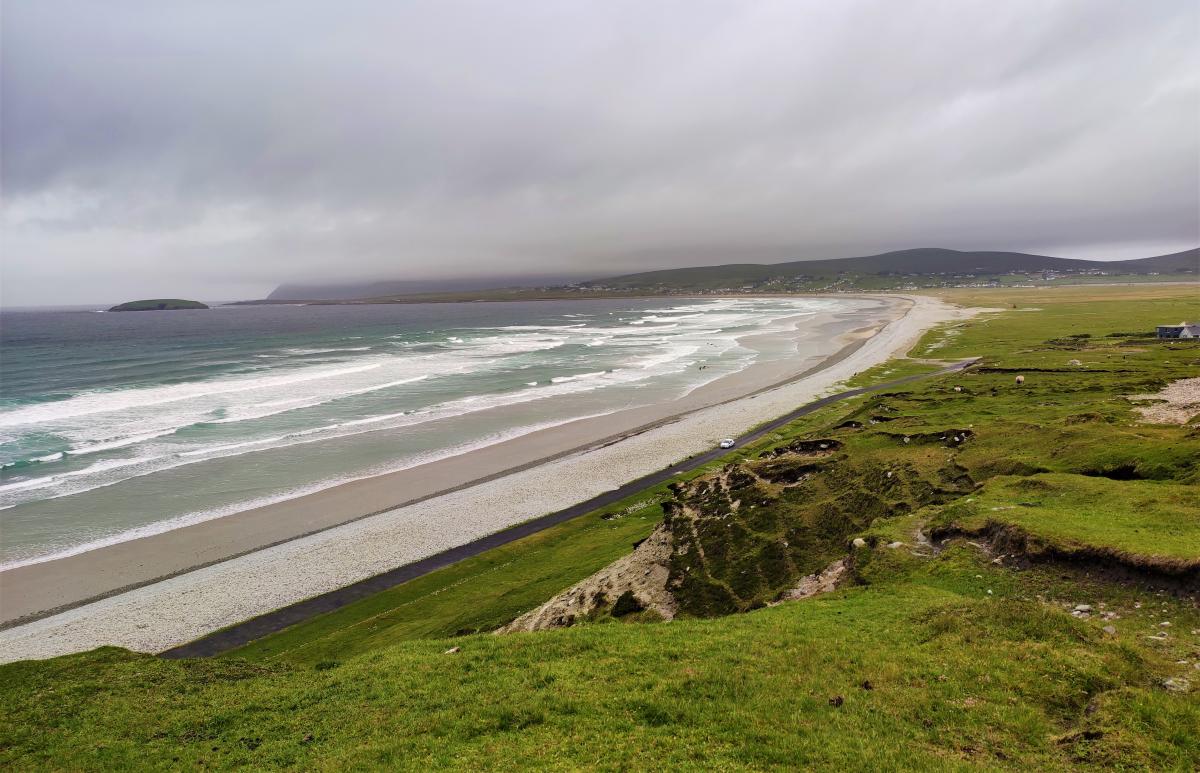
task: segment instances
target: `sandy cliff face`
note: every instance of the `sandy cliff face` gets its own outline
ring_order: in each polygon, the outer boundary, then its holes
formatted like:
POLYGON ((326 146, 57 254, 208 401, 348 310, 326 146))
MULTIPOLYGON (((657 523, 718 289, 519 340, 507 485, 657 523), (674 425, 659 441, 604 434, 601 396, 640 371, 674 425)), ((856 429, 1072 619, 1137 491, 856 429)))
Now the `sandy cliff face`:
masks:
POLYGON ((570 626, 577 621, 605 613, 621 616, 626 612, 648 610, 669 621, 676 615, 676 602, 667 587, 672 546, 671 532, 666 526, 661 525, 631 553, 565 591, 539 607, 521 616, 498 632, 504 633, 570 626), (623 596, 627 599, 618 605, 623 596))

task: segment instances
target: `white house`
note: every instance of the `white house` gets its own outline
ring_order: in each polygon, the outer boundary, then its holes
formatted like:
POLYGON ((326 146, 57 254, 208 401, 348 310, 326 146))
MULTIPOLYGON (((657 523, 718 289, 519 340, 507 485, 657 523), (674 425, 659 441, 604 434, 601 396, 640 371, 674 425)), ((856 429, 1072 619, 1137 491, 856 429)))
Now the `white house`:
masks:
POLYGON ((1177 325, 1163 325, 1157 326, 1157 337, 1160 339, 1174 339, 1178 338, 1187 339, 1191 339, 1200 338, 1200 323, 1181 322, 1177 325))

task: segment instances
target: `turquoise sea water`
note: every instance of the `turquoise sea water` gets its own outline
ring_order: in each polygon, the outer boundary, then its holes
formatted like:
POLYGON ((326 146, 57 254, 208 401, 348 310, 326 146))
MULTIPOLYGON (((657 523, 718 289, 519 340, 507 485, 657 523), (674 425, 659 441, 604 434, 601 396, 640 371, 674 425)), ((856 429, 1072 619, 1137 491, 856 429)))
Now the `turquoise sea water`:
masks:
POLYGON ((676 397, 759 359, 790 356, 787 348, 757 353, 738 344, 739 337, 776 330, 799 315, 816 323, 869 302, 844 299, 631 300, 426 305, 221 307, 206 311, 99 313, 88 311, 4 312, 0 320, 0 564, 12 565, 221 515, 348 480, 410 466, 570 420, 676 397))

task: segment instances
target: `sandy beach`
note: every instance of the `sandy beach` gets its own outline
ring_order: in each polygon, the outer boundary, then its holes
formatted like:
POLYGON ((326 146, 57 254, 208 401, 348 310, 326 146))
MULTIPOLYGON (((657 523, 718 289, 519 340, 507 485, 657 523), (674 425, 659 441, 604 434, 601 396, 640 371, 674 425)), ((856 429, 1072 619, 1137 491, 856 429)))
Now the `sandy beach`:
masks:
POLYGON ((876 323, 839 335, 826 352, 796 362, 753 368, 715 381, 678 400, 571 422, 426 465, 349 483, 265 507, 48 562, 0 572, 0 610, 9 627, 0 633, 0 660, 42 658, 109 644, 147 652, 161 651, 230 624, 370 576, 590 498, 638 476, 712 447, 721 437, 736 435, 821 395, 853 374, 905 352, 930 326, 969 314, 932 298, 889 295, 876 323))

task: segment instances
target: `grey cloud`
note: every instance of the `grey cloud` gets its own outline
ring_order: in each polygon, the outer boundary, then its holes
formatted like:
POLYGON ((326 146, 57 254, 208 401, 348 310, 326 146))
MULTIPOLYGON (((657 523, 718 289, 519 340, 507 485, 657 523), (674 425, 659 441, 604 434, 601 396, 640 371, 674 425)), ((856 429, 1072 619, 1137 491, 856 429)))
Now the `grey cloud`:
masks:
POLYGON ((4 5, 3 78, 4 300, 9 303, 105 300, 158 291, 218 298, 262 294, 278 281, 550 273, 586 276, 693 262, 828 257, 915 246, 1037 250, 1098 258, 1189 247, 1200 241, 1200 7, 1186 0, 1046 2, 561 2, 107 2, 12 0, 4 5))

